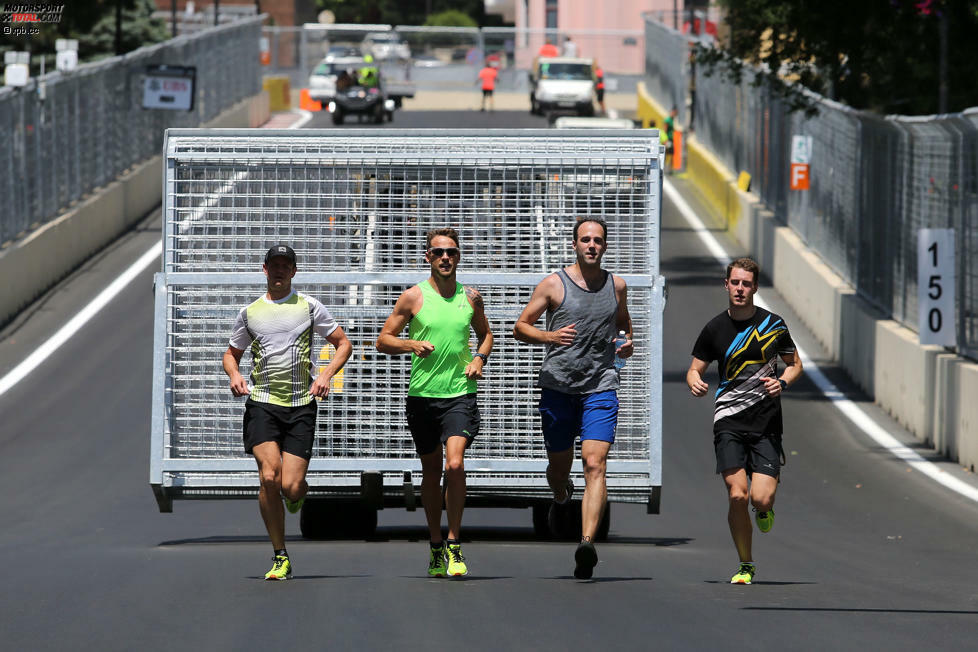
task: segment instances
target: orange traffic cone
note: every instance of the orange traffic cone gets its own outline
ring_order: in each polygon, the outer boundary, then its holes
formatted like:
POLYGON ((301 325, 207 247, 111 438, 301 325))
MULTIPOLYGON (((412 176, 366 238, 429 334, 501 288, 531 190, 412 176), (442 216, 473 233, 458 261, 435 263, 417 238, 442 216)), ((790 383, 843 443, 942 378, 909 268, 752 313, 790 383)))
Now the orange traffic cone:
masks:
POLYGON ((312 100, 310 96, 309 91, 306 87, 300 90, 300 99, 299 108, 303 110, 312 111, 321 111, 322 107, 321 102, 312 100))

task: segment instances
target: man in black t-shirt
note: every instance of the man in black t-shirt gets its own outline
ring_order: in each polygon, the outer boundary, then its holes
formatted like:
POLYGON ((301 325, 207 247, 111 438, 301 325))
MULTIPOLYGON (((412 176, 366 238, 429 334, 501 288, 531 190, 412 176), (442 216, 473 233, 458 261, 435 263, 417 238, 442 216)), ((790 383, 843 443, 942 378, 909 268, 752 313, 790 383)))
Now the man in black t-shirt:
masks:
POLYGON ((747 502, 754 505, 758 527, 761 532, 769 532, 774 522, 773 505, 783 459, 781 393, 802 374, 802 365, 784 320, 779 316, 754 305, 760 266, 750 258, 739 258, 727 266, 725 283, 730 307, 706 324, 692 349, 692 361, 685 379, 694 397, 705 396, 709 387, 702 377, 711 362, 717 360, 720 382, 716 395, 714 422, 714 444, 717 462, 716 472, 723 476, 729 495, 728 524, 740 558, 740 569, 731 579, 732 584, 751 584, 755 571, 751 550, 752 532, 747 502), (778 377, 778 357, 786 364, 783 375, 778 377))

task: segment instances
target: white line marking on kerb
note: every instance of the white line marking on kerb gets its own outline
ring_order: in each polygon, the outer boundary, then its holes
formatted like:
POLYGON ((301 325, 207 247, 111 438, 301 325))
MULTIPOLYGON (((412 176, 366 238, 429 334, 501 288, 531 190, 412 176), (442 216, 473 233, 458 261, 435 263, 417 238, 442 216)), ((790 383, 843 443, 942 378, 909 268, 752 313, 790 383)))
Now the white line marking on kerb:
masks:
MULTIPOLYGON (((162 254, 162 240, 156 243, 100 293, 73 318, 56 332, 24 360, 12 369, 0 379, 0 397, 55 352, 119 293, 148 266, 162 254)), ((313 117, 312 113, 303 110, 301 119, 288 128, 296 129, 308 123, 313 117)))
POLYGON ((29 356, 0 379, 0 395, 2 395, 54 353, 148 266, 160 257, 162 251, 161 242, 158 242, 129 267, 77 314, 34 351, 29 356))
MULTIPOLYGON (((936 465, 926 460, 913 450, 900 442, 876 423, 863 409, 847 398, 825 375, 796 342, 796 348, 801 359, 805 373, 832 404, 857 427, 886 450, 916 470, 928 476, 939 483, 969 499, 978 502, 978 489, 942 470, 936 465)), ((724 266, 733 260, 725 251, 714 235, 710 232, 669 180, 664 178, 664 191, 711 253, 724 266)), ((770 309, 757 292, 754 303, 765 309, 770 309)))

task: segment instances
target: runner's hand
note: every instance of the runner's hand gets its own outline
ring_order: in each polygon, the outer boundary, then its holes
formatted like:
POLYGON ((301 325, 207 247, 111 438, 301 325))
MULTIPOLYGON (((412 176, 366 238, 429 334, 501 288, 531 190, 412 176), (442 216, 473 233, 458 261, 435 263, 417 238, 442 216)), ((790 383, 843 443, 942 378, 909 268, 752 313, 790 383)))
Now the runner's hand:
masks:
POLYGON ((632 339, 626 339, 625 343, 616 349, 616 355, 621 358, 624 359, 628 358, 632 356, 634 352, 634 345, 632 339))
POLYGON ((413 341, 412 344, 413 353, 421 358, 427 358, 436 348, 428 341, 413 341))
POLYGON ((769 397, 774 397, 780 395, 782 391, 780 383, 777 378, 769 377, 762 377, 761 379, 764 384, 764 388, 769 397))
POLYGON ((576 328, 575 330, 576 323, 561 328, 555 331, 549 332, 550 339, 550 343, 563 346, 569 346, 573 341, 577 333, 576 328))
POLYGON ((328 396, 330 389, 330 378, 325 378, 323 374, 318 375, 310 387, 310 393, 313 397, 322 399, 328 396))
POLYGON ((230 389, 233 396, 238 397, 246 396, 250 394, 248 387, 247 382, 242 375, 238 374, 230 379, 230 389))
POLYGON ((466 365, 464 372, 466 378, 479 380, 483 380, 483 362, 481 358, 476 357, 466 365))
POLYGON ((694 397, 700 397, 705 396, 709 388, 709 384, 702 380, 698 380, 693 383, 689 385, 691 392, 694 397))

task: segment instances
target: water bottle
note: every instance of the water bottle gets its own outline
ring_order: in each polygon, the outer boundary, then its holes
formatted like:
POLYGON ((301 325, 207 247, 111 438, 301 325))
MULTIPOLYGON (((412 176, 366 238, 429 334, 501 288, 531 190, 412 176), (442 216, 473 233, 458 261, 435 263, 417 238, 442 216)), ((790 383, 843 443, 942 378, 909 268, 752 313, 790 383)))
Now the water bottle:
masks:
POLYGON ((614 360, 614 366, 616 369, 620 369, 624 367, 626 363, 626 359, 619 357, 617 352, 620 347, 626 343, 627 337, 625 331, 621 330, 618 334, 614 341, 615 349, 616 352, 614 360))

